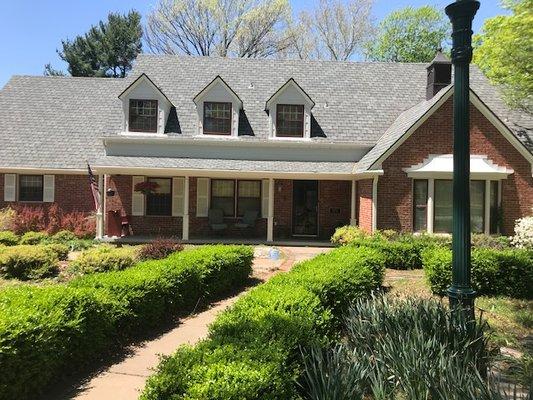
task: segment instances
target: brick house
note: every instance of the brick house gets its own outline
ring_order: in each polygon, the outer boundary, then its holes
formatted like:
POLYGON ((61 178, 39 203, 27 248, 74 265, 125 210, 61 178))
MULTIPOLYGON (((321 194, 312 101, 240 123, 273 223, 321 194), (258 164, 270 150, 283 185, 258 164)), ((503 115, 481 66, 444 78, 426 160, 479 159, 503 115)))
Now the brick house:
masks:
MULTIPOLYGON (((95 212, 87 178, 87 161, 98 178, 103 205, 97 212, 97 236, 121 235, 121 222, 128 222, 134 235, 174 235, 188 241, 213 235, 251 237, 269 241, 298 237, 327 239, 338 225, 355 224, 366 230, 391 229, 402 231, 450 232, 451 228, 452 108, 451 64, 440 52, 431 64, 375 63, 233 59, 140 55, 129 78, 120 79, 14 76, 0 92, 0 208, 13 204, 48 206, 55 203, 64 209, 95 212), (245 229, 239 224, 243 219, 253 224, 245 229), (138 190, 143 185, 153 187, 144 194, 138 190)), ((505 106, 497 89, 473 66, 471 74, 471 198, 472 229, 476 232, 512 234, 515 219, 530 214, 533 206, 532 151, 533 117, 505 106)))

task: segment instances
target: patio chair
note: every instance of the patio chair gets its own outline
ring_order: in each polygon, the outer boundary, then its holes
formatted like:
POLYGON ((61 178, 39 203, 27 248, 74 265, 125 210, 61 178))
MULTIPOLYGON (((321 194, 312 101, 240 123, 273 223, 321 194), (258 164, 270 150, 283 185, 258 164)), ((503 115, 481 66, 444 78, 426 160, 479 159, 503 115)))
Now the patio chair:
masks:
POLYGON ((224 219, 223 210, 219 209, 210 209, 208 213, 208 222, 210 227, 212 231, 216 232, 220 232, 224 231, 228 227, 226 223, 224 223, 224 219))
POLYGON ((245 212, 243 217, 241 221, 236 223, 234 227, 241 230, 252 229, 254 228, 258 217, 258 211, 254 211, 250 210, 245 212))

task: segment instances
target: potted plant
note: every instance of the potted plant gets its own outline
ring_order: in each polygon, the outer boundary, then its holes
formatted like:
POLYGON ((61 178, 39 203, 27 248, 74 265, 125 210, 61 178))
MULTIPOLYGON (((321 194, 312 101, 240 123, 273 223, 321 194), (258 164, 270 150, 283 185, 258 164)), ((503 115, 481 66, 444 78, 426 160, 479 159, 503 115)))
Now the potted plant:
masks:
POLYGON ((135 185, 134 189, 136 192, 140 192, 146 195, 152 194, 158 189, 159 185, 155 182, 148 181, 144 181, 139 183, 135 185))

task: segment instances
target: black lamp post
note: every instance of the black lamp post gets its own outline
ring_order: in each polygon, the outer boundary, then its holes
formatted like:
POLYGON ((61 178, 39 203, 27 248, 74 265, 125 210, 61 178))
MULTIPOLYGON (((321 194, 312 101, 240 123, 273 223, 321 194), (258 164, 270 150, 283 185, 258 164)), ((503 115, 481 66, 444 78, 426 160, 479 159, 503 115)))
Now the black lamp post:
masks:
POLYGON ((470 130, 469 95, 469 65, 472 59, 472 21, 480 5, 477 0, 457 0, 456 2, 447 6, 445 10, 451 21, 453 30, 452 34, 453 44, 451 56, 454 67, 453 128, 454 149, 453 160, 453 272, 452 286, 447 291, 452 308, 461 307, 469 319, 474 319, 474 304, 475 292, 471 286, 471 237, 470 214, 470 148, 469 144, 470 130))

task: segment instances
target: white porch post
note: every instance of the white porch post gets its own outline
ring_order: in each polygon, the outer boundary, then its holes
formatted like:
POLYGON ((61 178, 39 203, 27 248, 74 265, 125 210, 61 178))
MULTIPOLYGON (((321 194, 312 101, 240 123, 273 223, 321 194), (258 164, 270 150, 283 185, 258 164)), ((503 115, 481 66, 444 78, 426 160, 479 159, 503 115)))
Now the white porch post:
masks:
POLYGON ((268 187, 269 191, 268 202, 268 206, 267 229, 267 242, 273 242, 274 217, 274 192, 275 194, 274 185, 274 178, 269 178, 269 183, 268 187))
POLYGON ((484 233, 487 235, 491 234, 490 233, 490 190, 491 186, 490 184, 490 180, 486 180, 485 183, 484 209, 484 233))
POLYGON ((183 209, 182 230, 182 240, 189 240, 189 178, 187 175, 184 180, 184 199, 183 203, 184 211, 183 209))
POLYGON ((377 175, 373 177, 372 194, 372 232, 376 232, 377 228, 377 204, 378 182, 378 175, 377 175))
POLYGON ((357 225, 356 216, 356 184, 357 184, 355 179, 353 179, 351 183, 351 205, 350 224, 351 226, 355 226, 357 225))
POLYGON ((434 231, 434 179, 428 179, 428 189, 427 212, 427 232, 431 235, 434 231))
POLYGON ((101 172, 98 176, 99 203, 96 215, 96 239, 102 239, 104 235, 104 215, 103 211, 105 199, 104 184, 104 178, 106 177, 101 172))

